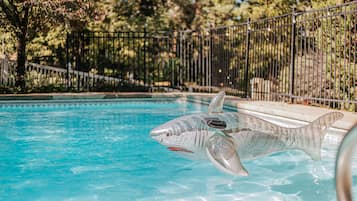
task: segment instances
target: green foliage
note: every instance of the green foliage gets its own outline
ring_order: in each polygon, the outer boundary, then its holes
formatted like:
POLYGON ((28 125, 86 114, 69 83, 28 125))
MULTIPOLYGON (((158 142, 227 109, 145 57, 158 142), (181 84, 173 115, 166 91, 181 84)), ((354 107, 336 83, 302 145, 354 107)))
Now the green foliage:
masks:
POLYGON ((38 34, 38 37, 34 38, 27 46, 27 60, 35 63, 53 66, 65 66, 66 52, 65 48, 66 46, 66 32, 63 26, 58 26, 51 30, 45 34, 38 34))
POLYGON ((16 90, 12 87, 4 86, 0 86, 0 94, 11 94, 16 93, 16 90))
POLYGON ((51 93, 68 92, 68 88, 65 86, 64 85, 50 84, 51 85, 47 85, 32 87, 28 87, 27 89, 27 93, 51 93))
POLYGON ((1 28, 0 29, 0 58, 2 54, 6 55, 10 57, 12 55, 16 53, 16 40, 14 34, 11 32, 4 31, 6 30, 1 28))
MULTIPOLYGON (((71 30, 114 31, 141 31, 146 27, 148 31, 178 30, 185 29, 197 30, 212 27, 226 25, 232 25, 237 22, 244 21, 248 18, 255 19, 280 15, 291 12, 292 7, 296 7, 298 11, 308 10, 314 8, 319 8, 342 3, 342 0, 302 0, 298 1, 294 0, 254 0, 244 1, 240 4, 233 0, 154 0, 150 1, 146 0, 134 1, 111 0, 95 1, 83 1, 83 3, 73 0, 68 3, 64 3, 65 1, 55 0, 57 1, 39 1, 40 3, 29 3, 33 1, 15 1, 18 10, 23 11, 28 5, 31 9, 28 21, 28 40, 30 44, 27 56, 28 60, 35 60, 42 57, 61 57, 53 60, 55 64, 63 64, 61 60, 63 56, 55 52, 64 49, 65 33, 71 30), (91 13, 90 15, 83 15, 84 12, 91 13), (92 16, 91 18, 85 16, 92 16)), ((1 12, 0 23, 5 29, 0 32, 3 33, 6 29, 6 53, 9 55, 14 54, 15 40, 7 40, 9 37, 9 33, 17 33, 19 30, 15 22, 10 24, 3 12, 1 12)))
POLYGON ((238 8, 238 4, 233 1, 211 0, 199 0, 195 1, 187 0, 147 0, 133 1, 111 0, 95 2, 100 14, 97 17, 95 21, 92 21, 88 27, 88 29, 96 31, 118 31, 123 30, 142 31, 145 27, 150 31, 159 31, 172 30, 191 29, 195 30, 217 25, 230 25, 237 20, 238 8))
MULTIPOLYGON (((253 19, 280 15, 291 12, 292 7, 296 7, 300 10, 307 10, 341 3, 342 0, 337 1, 329 0, 328 1, 320 0, 309 1, 305 0, 296 1, 294 0, 254 0, 244 1, 240 4, 233 0, 199 0, 195 1, 187 0, 156 0, 150 1, 146 0, 134 1, 108 0, 79 3, 75 1, 65 4, 61 1, 44 1, 38 4, 33 4, 33 15, 30 16, 28 27, 28 38, 29 44, 27 57, 28 61, 47 62, 52 65, 64 65, 64 54, 59 52, 63 52, 66 32, 71 30, 112 31, 143 31, 145 26, 149 32, 153 31, 178 30, 186 29, 197 30, 212 27, 226 25, 232 25, 249 17, 253 19), (82 13, 85 12, 91 12, 91 18, 83 17, 78 17, 77 13, 82 13), (65 13, 59 15, 60 11, 65 13)), ((9 56, 15 53, 16 40, 6 40, 6 52, 9 56)), ((4 20, 1 20, 4 27, 14 27, 10 29, 6 29, 6 33, 11 29, 13 34, 18 29, 4 20)), ((17 3, 21 11, 25 4, 17 3)))
POLYGON ((243 2, 239 10, 240 15, 245 19, 250 18, 253 20, 265 18, 269 17, 273 17, 289 13, 291 13, 293 8, 296 8, 296 12, 303 11, 307 11, 313 9, 317 9, 326 7, 340 4, 346 2, 342 0, 298 0, 300 1, 294 0, 249 0, 243 2))

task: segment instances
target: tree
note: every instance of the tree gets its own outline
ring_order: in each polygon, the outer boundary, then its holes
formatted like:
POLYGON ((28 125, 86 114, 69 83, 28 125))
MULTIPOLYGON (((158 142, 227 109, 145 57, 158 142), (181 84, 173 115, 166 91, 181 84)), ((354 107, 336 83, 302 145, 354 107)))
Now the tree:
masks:
POLYGON ((17 41, 17 67, 16 86, 20 88, 21 92, 25 92, 25 79, 26 47, 27 43, 37 36, 38 33, 44 33, 51 29, 54 25, 66 23, 69 27, 81 27, 87 19, 88 14, 92 13, 91 1, 82 0, 41 0, 37 1, 33 0, 0 0, 0 26, 1 26, 11 31, 15 34, 17 41))

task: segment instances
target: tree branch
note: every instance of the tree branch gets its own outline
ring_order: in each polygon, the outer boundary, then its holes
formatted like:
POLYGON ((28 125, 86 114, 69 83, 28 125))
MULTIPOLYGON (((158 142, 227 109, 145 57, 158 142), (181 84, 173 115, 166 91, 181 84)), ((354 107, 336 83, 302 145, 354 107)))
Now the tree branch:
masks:
POLYGON ((8 3, 5 2, 5 0, 0 0, 0 6, 4 12, 7 20, 13 27, 20 27, 20 21, 18 13, 16 8, 12 1, 8 1, 8 3))

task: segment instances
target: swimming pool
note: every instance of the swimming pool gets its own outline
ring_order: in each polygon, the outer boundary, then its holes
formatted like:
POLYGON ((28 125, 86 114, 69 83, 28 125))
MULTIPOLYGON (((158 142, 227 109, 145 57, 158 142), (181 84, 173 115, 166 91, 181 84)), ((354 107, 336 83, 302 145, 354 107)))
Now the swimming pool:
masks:
POLYGON ((301 151, 290 151, 276 154, 244 163, 251 175, 247 177, 234 177, 222 173, 212 166, 210 162, 193 162, 185 159, 174 153, 169 151, 149 137, 149 131, 156 126, 179 116, 208 110, 206 106, 177 99, 168 100, 140 99, 119 99, 121 100, 99 101, 53 103, 49 102, 31 103, 20 103, 0 105, 0 200, 148 200, 315 200, 336 200, 334 181, 334 164, 337 147, 336 143, 324 142, 322 153, 322 161, 313 162, 301 151))

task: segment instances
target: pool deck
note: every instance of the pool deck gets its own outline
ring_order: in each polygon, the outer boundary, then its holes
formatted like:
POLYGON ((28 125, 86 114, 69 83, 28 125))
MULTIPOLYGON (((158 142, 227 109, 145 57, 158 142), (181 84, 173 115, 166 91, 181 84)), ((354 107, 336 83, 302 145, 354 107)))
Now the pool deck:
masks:
MULTIPOLYGON (((251 101, 232 96, 226 96, 225 103, 231 107, 236 107, 241 112, 259 115, 263 117, 268 116, 278 118, 289 119, 293 121, 305 123, 312 121, 323 114, 336 110, 312 106, 285 103, 281 102, 259 101, 251 101)), ((203 102, 208 103, 215 94, 199 93, 184 93, 180 92, 164 93, 140 93, 134 92, 136 93, 59 93, 37 94, 22 94, 0 95, 0 104, 3 102, 18 100, 57 100, 80 99, 104 99, 127 98, 184 98, 191 101, 203 102)), ((347 132, 353 125, 357 124, 357 113, 343 111, 339 111, 344 114, 344 118, 335 123, 333 127, 342 131, 341 133, 347 132)))

